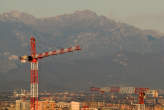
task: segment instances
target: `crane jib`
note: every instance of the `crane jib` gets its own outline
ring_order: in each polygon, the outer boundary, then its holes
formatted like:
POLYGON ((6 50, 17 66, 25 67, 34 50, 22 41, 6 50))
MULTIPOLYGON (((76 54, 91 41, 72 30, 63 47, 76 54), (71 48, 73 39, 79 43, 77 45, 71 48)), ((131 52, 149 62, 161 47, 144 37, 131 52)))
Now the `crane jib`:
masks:
POLYGON ((31 55, 28 56, 26 55, 20 57, 20 61, 23 63, 30 62, 31 64, 31 79, 30 83, 31 87, 30 94, 31 92, 30 101, 30 110, 38 110, 38 87, 39 83, 38 78, 38 59, 40 59, 48 56, 62 54, 70 52, 77 51, 81 50, 80 46, 76 46, 68 48, 62 49, 46 52, 39 54, 36 53, 36 46, 35 42, 36 42, 35 38, 32 36, 30 40, 31 51, 31 55))

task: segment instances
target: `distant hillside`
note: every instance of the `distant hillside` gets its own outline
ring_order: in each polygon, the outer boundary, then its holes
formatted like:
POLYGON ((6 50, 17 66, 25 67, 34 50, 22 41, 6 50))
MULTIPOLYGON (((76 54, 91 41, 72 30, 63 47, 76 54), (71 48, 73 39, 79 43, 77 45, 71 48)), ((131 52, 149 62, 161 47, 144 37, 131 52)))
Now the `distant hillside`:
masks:
POLYGON ((63 88, 87 88, 91 86, 123 85, 129 85, 144 86, 158 88, 158 87, 163 88, 163 82, 162 77, 164 77, 164 36, 159 33, 152 30, 142 30, 130 25, 123 23, 119 23, 104 16, 99 16, 95 13, 89 10, 77 11, 72 14, 67 14, 54 17, 44 18, 36 18, 33 16, 22 12, 14 11, 0 15, 0 54, 0 89, 17 88, 29 88, 30 72, 30 68, 29 64, 22 64, 17 60, 17 56, 19 56, 30 53, 29 42, 30 36, 35 36, 37 41, 37 49, 38 53, 50 50, 67 47, 78 44, 82 47, 82 52, 69 53, 64 55, 50 57, 40 61, 39 77, 40 81, 40 89, 46 88, 50 89, 63 88))

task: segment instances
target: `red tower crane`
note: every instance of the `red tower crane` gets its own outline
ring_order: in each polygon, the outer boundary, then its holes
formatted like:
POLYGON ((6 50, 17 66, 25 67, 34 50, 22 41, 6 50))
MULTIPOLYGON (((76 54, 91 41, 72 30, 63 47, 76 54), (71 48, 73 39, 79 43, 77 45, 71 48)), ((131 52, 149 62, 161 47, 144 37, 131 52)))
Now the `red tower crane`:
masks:
MULTIPOLYGON (((138 104, 144 104, 144 99, 146 92, 150 89, 148 88, 135 88, 133 92, 131 93, 134 93, 138 95, 138 104)), ((113 93, 111 92, 119 93, 120 92, 120 88, 118 87, 111 87, 113 88, 109 88, 111 89, 107 91, 110 92, 113 93)), ((96 91, 102 93, 106 92, 104 91, 100 88, 92 87, 91 86, 90 91, 96 91)), ((127 94, 128 94, 128 93, 127 92, 127 94)))
POLYGON ((135 93, 139 95, 138 98, 139 101, 137 102, 140 104, 144 104, 144 102, 145 92, 149 90, 149 88, 135 88, 135 93))
POLYGON ((70 52, 77 51, 81 50, 80 46, 76 46, 64 49, 62 49, 46 52, 38 54, 36 52, 36 45, 35 41, 36 41, 34 37, 32 36, 30 40, 31 51, 31 55, 29 56, 21 56, 20 59, 22 63, 30 62, 31 64, 31 76, 30 87, 31 85, 30 92, 30 109, 33 110, 38 110, 38 82, 39 84, 38 79, 38 60, 42 59, 43 58, 48 56, 62 54, 70 52))

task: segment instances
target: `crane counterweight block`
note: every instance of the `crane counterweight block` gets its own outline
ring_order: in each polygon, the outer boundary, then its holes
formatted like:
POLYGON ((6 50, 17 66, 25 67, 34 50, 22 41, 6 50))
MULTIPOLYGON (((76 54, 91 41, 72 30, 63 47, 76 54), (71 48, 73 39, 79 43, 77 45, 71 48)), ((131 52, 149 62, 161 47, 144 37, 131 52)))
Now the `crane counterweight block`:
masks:
POLYGON ((21 56, 20 59, 21 62, 24 63, 28 62, 32 62, 34 58, 32 56, 28 56, 24 55, 26 56, 21 56))

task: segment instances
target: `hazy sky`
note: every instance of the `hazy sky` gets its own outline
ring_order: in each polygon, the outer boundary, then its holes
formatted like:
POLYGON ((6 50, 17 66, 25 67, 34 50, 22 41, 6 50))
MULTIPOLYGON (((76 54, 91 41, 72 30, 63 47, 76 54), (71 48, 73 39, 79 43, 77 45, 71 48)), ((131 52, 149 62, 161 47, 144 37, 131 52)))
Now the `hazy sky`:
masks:
POLYGON ((146 13, 159 13, 164 12, 164 8, 163 3, 164 5, 164 0, 0 0, 0 13, 7 12, 5 11, 18 10, 28 12, 36 16, 52 16, 67 13, 74 12, 72 11, 78 10, 89 9, 94 11, 98 13, 103 15, 108 16, 112 13, 113 14, 116 16, 126 16, 135 14, 146 13))
MULTIPOLYGON (((38 17, 54 16, 59 15, 66 13, 71 13, 77 10, 80 10, 89 9, 95 12, 100 15, 104 15, 110 17, 116 18, 117 19, 121 19, 124 21, 128 22, 129 21, 127 20, 131 18, 126 19, 128 17, 134 16, 134 15, 139 17, 141 14, 143 18, 145 14, 145 16, 148 14, 153 16, 157 15, 164 14, 164 0, 0 0, 0 13, 7 12, 13 10, 17 10, 30 13, 31 14, 38 17)), ((133 20, 131 20, 131 23, 133 23, 133 20)), ((137 22, 135 19, 134 22, 137 22)), ((135 18, 133 17, 132 17, 133 19, 135 18)))

